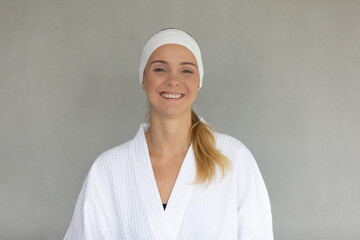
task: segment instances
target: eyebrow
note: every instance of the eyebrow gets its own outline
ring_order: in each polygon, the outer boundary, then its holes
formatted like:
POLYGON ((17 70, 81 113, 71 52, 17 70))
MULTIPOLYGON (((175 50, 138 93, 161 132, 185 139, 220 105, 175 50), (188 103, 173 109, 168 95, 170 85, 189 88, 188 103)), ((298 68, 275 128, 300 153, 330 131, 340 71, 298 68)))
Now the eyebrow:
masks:
MULTIPOLYGON (((150 65, 152 65, 154 63, 159 63, 168 64, 166 61, 162 60, 155 60, 151 62, 150 65)), ((179 64, 182 65, 192 65, 196 67, 197 67, 197 65, 191 62, 183 62, 179 64)))

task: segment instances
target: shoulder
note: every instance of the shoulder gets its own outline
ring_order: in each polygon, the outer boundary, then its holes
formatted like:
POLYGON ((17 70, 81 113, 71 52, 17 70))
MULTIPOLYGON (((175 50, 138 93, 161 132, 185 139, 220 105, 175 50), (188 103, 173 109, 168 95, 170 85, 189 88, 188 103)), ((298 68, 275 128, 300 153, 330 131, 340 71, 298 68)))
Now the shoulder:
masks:
POLYGON ((131 146, 132 140, 130 140, 126 142, 111 148, 103 152, 97 157, 97 161, 102 162, 107 161, 120 156, 128 156, 131 151, 131 146))
POLYGON ((94 169, 102 171, 109 171, 115 167, 120 167, 123 165, 128 163, 127 158, 128 160, 131 156, 132 150, 131 152, 132 146, 132 140, 130 140, 126 142, 106 150, 99 154, 93 163, 91 168, 94 169))
POLYGON ((248 177, 253 170, 258 168, 256 161, 251 152, 245 144, 240 140, 232 136, 222 133, 214 132, 216 143, 216 148, 223 154, 231 161, 235 168, 237 173, 243 177, 248 177))
POLYGON ((245 156, 246 155, 250 153, 250 152, 246 145, 240 140, 234 137, 227 134, 216 132, 214 132, 214 135, 217 149, 226 154, 237 155, 235 156, 241 155, 245 156))

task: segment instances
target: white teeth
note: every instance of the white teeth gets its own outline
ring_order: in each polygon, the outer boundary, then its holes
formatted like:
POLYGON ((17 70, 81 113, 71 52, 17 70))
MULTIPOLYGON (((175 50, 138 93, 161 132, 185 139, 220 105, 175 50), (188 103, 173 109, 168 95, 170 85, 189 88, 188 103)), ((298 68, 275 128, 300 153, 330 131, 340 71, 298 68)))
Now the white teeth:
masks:
POLYGON ((179 98, 183 95, 181 94, 178 95, 174 94, 170 94, 162 93, 161 95, 166 98, 179 98))

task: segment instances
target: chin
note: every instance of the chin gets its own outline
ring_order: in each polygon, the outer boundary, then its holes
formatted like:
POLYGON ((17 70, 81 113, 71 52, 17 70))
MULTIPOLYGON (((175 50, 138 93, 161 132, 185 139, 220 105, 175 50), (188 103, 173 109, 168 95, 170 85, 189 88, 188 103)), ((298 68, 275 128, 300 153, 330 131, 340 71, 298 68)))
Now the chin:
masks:
POLYGON ((180 109, 176 108, 178 109, 167 109, 163 111, 162 110, 162 115, 167 117, 172 118, 180 117, 187 113, 188 112, 192 113, 191 112, 191 108, 189 109, 180 109))

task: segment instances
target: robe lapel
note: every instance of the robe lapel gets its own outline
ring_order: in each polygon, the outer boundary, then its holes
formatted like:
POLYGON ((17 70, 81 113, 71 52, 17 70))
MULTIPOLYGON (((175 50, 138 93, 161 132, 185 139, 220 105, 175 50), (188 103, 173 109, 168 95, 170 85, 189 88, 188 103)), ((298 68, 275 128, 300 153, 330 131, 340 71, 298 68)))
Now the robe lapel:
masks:
POLYGON ((148 148, 145 136, 145 133, 150 125, 146 123, 142 123, 134 139, 133 146, 134 160, 136 168, 136 176, 141 192, 142 201, 146 209, 146 213, 150 227, 153 231, 154 235, 154 239, 176 240, 180 226, 187 206, 193 190, 193 186, 191 183, 195 177, 196 171, 195 158, 191 144, 182 164, 177 178, 173 188, 168 202, 166 207, 166 211, 164 211, 160 195, 157 186, 156 181, 152 167, 148 148))
POLYGON ((196 166, 195 159, 193 151, 192 144, 191 144, 185 157, 181 167, 177 178, 168 201, 168 204, 166 208, 165 215, 166 218, 169 223, 169 227, 174 237, 173 239, 176 239, 180 227, 186 210, 193 192, 194 186, 191 182, 195 179, 196 173, 196 166))

